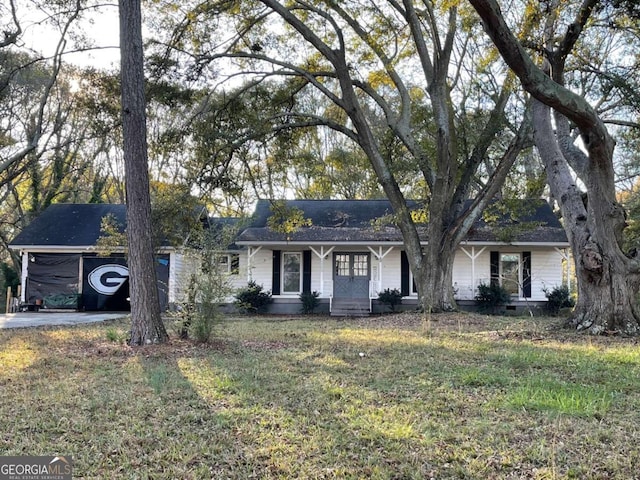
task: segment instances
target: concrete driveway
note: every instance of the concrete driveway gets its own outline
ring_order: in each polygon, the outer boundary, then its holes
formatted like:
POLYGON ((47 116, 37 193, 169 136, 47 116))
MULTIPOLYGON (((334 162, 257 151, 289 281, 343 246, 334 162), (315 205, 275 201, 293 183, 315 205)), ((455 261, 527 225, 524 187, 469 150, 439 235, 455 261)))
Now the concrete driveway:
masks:
POLYGON ((38 312, 24 312, 4 314, 0 314, 0 329, 5 328, 18 328, 44 326, 67 325, 73 325, 98 322, 126 317, 129 315, 129 312, 77 312, 73 311, 65 312, 47 312, 42 310, 38 312))

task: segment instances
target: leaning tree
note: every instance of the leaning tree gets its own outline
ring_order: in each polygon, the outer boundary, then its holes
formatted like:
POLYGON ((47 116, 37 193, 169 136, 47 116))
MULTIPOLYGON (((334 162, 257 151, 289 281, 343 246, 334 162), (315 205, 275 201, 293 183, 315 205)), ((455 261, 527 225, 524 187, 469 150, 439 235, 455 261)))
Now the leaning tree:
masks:
MULTIPOLYGON (((622 233, 625 226, 625 212, 616 197, 613 155, 615 143, 602 118, 585 97, 588 92, 576 93, 565 85, 566 66, 587 26, 594 23, 598 15, 603 15, 601 25, 614 25, 613 17, 605 18, 615 12, 598 0, 583 0, 577 7, 564 32, 558 29, 559 15, 571 2, 539 2, 546 12, 542 43, 534 51, 543 62, 537 65, 523 45, 510 30, 497 2, 493 0, 469 0, 483 20, 485 29, 506 62, 520 79, 524 89, 536 99, 534 106, 535 143, 545 165, 550 188, 560 207, 574 256, 578 286, 578 301, 570 322, 580 330, 595 334, 618 332, 625 334, 640 334, 640 315, 636 297, 640 283, 640 263, 622 250, 622 233), (572 137, 572 129, 579 134, 578 138, 572 137)), ((580 55, 586 51, 583 44, 580 55)))

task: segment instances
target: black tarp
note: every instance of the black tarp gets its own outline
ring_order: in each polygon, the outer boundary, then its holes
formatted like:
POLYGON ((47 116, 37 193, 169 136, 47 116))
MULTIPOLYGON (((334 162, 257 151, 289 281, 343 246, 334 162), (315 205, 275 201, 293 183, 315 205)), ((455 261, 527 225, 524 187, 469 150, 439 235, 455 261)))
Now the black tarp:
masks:
MULTIPOLYGON (((29 253, 29 263, 27 273, 27 280, 25 296, 27 302, 33 304, 43 302, 48 298, 77 298, 79 286, 79 270, 80 254, 55 254, 29 253)), ((78 306, 67 304, 67 308, 75 308, 78 306)))

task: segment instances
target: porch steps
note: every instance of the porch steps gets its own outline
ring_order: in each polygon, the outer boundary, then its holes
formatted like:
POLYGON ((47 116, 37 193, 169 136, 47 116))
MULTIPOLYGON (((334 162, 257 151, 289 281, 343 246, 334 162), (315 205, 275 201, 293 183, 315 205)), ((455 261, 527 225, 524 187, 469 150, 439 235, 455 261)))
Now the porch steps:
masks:
POLYGON ((332 316, 365 317, 370 315, 370 302, 368 298, 349 299, 337 298, 333 298, 330 315, 332 316))

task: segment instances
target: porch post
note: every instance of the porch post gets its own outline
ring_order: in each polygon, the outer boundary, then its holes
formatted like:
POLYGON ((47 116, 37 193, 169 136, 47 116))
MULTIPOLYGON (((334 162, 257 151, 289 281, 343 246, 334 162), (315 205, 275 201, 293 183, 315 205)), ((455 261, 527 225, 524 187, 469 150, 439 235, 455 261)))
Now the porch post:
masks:
POLYGON ((27 280, 28 276, 29 258, 29 251, 23 252, 22 257, 21 287, 20 299, 21 303, 26 303, 27 280))
MULTIPOLYGON (((377 281, 378 285, 378 292, 382 291, 382 275, 383 259, 392 251, 394 247, 390 247, 383 253, 383 247, 380 245, 377 253, 372 247, 368 246, 368 248, 373 255, 378 261, 378 274, 377 272, 378 277, 377 281)), ((370 290, 370 297, 372 293, 370 290)))
POLYGON ((486 247, 482 247, 476 254, 475 246, 471 246, 471 254, 462 246, 461 249, 471 260, 471 269, 472 295, 475 295, 476 286, 475 269, 475 262, 478 257, 483 253, 486 247))
POLYGON ((325 293, 324 270, 324 266, 325 260, 330 254, 334 249, 336 247, 331 247, 326 253, 324 250, 324 246, 320 246, 320 252, 317 251, 313 246, 309 246, 309 248, 320 260, 320 280, 321 284, 320 291, 321 297, 324 297, 325 293))
POLYGON ((256 253, 262 249, 262 246, 258 246, 258 247, 254 249, 253 247, 248 247, 247 252, 247 282, 251 282, 252 280, 252 259, 255 255, 256 253))

